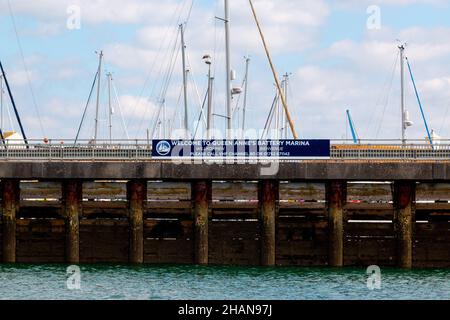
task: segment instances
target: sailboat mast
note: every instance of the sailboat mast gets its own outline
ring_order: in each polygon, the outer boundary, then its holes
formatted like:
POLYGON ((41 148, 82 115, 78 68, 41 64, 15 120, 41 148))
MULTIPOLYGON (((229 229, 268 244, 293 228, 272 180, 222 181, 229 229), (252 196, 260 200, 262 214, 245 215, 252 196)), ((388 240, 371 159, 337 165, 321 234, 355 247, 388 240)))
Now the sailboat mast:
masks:
POLYGON ((228 0, 224 0, 225 14, 225 36, 226 58, 226 96, 227 118, 227 136, 230 140, 231 137, 232 125, 233 118, 232 120, 232 101, 231 78, 231 59, 230 36, 230 15, 229 2, 228 0))
POLYGON ((286 101, 285 96, 281 87, 280 81, 273 63, 271 55, 269 51, 268 46, 266 41, 254 6, 252 0, 248 0, 251 8, 251 10, 261 38, 267 58, 269 62, 278 91, 280 97, 291 129, 294 139, 298 139, 298 135, 286 101))
POLYGON ((187 79, 186 58, 186 47, 184 35, 184 28, 183 24, 180 24, 179 29, 180 27, 181 41, 182 57, 183 77, 183 81, 184 103, 184 126, 185 134, 186 138, 189 138, 189 129, 188 108, 188 104, 187 83, 187 79))
POLYGON ((0 129, 3 130, 3 97, 4 93, 3 82, 3 75, 0 75, 0 118, 1 116, 0 123, 0 129))
POLYGON ((243 109, 242 128, 242 135, 244 135, 245 128, 246 124, 246 115, 248 91, 249 71, 249 67, 251 59, 248 56, 246 59, 246 64, 245 83, 244 96, 243 109))
POLYGON ((213 119, 213 84, 214 78, 212 77, 211 68, 212 60, 206 60, 206 62, 208 66, 208 100, 207 121, 207 138, 208 140, 212 139, 213 119))
POLYGON ((99 56, 98 76, 97 89, 97 95, 96 108, 95 127, 94 141, 95 143, 97 142, 98 134, 99 111, 100 99, 101 79, 101 72, 103 55, 103 51, 100 51, 99 56))
POLYGON ((401 63, 400 62, 401 68, 400 66, 401 72, 401 110, 402 132, 402 144, 405 145, 406 143, 406 122, 405 115, 406 117, 405 100, 405 80, 404 71, 405 63, 404 54, 405 46, 401 45, 399 46, 401 63))
POLYGON ((163 139, 167 138, 167 124, 166 103, 165 98, 162 105, 162 114, 163 112, 162 119, 163 117, 161 124, 160 122, 161 127, 160 130, 162 133, 161 132, 161 136, 163 139))
POLYGON ((278 140, 280 137, 279 138, 280 128, 280 95, 277 100, 275 116, 275 134, 274 139, 278 140))
POLYGON ((110 73, 107 74, 108 80, 108 95, 109 113, 109 137, 110 143, 112 146, 112 118, 113 112, 111 98, 111 90, 112 74, 110 73))
MULTIPOLYGON (((0 60, 0 69, 1 73, 3 76, 10 100, 18 123, 25 143, 27 147, 28 150, 29 146, 29 145, 27 137, 24 130, 20 116, 13 97, 5 71, 3 67, 3 65, 0 60)), ((2 139, 3 141, 3 136, 2 139)))
MULTIPOLYGON (((288 98, 288 93, 289 79, 289 75, 287 72, 286 75, 284 77, 284 93, 286 101, 286 103, 289 103, 288 98)), ((287 139, 288 135, 288 122, 287 117, 285 112, 283 112, 283 124, 284 128, 283 133, 284 139, 287 139)))

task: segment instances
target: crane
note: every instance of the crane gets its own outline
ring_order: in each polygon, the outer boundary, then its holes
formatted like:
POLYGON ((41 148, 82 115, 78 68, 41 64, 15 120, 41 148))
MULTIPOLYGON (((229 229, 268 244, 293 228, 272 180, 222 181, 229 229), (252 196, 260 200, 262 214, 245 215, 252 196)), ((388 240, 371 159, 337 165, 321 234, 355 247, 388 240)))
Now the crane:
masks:
POLYGON ((406 60, 409 72, 411 78, 415 93, 419 106, 422 118, 423 118, 424 123, 425 127, 431 146, 434 148, 433 138, 431 133, 429 129, 428 123, 426 119, 424 111, 420 97, 416 84, 412 71, 412 69, 408 58, 406 58, 406 60))
POLYGON ((350 110, 347 110, 346 112, 348 121, 351 131, 354 144, 358 144, 358 142, 359 138, 357 133, 356 128, 352 119, 350 112, 350 110))

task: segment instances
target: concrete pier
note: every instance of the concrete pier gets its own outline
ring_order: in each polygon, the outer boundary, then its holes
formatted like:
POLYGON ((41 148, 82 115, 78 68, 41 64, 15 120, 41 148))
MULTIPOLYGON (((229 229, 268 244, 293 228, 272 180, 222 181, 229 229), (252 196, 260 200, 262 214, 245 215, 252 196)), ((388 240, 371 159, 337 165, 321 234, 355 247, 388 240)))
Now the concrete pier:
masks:
POLYGON ((5 162, 0 165, 1 200, 0 241, 0 260, 9 263, 133 263, 219 264, 281 266, 363 266, 373 265, 408 268, 450 268, 450 162, 366 162, 306 161, 279 164, 279 170, 269 177, 260 175, 264 164, 177 164, 165 162, 59 162, 5 162))
POLYGON ((79 231, 80 225, 79 220, 82 213, 82 181, 76 180, 69 180, 62 183, 63 207, 63 215, 66 220, 66 261, 70 264, 79 264, 80 260, 80 236, 79 231))
POLYGON ((346 202, 347 192, 347 185, 345 181, 330 181, 326 187, 329 222, 329 265, 335 267, 342 267, 344 263, 343 259, 344 255, 344 207, 346 202))
POLYGON ((20 200, 20 181, 16 180, 1 180, 2 202, 2 219, 3 231, 2 229, 3 237, 2 242, 3 262, 8 263, 16 263, 16 217, 19 210, 20 200))
MULTIPOLYGON (((179 164, 175 163, 150 161, 144 162, 117 162, 111 161, 75 162, 41 161, 29 162, 22 161, 20 162, 5 162, 0 165, 0 178, 25 180, 34 179, 53 180, 66 179, 103 180, 107 179, 130 180, 135 179, 175 181, 190 180, 212 180, 227 181, 234 180, 243 181, 262 180, 261 171, 268 165, 262 164, 179 164)), ((450 162, 435 161, 421 162, 411 162, 401 161, 387 162, 365 161, 303 161, 301 162, 289 162, 279 163, 279 170, 275 172, 273 176, 264 178, 275 180, 329 181, 334 180, 357 181, 425 181, 436 182, 450 181, 450 162)))
POLYGON ((394 198, 395 212, 394 221, 397 238, 398 258, 398 266, 402 268, 412 268, 413 260, 413 236, 414 214, 415 191, 416 189, 415 183, 399 181, 394 183, 394 198))
POLYGON ((129 251, 130 263, 138 264, 142 264, 144 260, 144 226, 143 224, 144 206, 147 196, 147 183, 144 181, 138 180, 134 180, 127 183, 128 212, 130 227, 130 249, 129 251))
POLYGON ((195 243, 194 248, 195 263, 202 265, 208 264, 209 258, 209 206, 211 198, 211 182, 207 181, 197 181, 192 183, 193 212, 194 214, 194 239, 195 243))
POLYGON ((276 220, 277 204, 279 192, 279 181, 265 180, 260 183, 259 190, 260 213, 261 229, 261 264, 264 266, 275 266, 276 262, 276 220))

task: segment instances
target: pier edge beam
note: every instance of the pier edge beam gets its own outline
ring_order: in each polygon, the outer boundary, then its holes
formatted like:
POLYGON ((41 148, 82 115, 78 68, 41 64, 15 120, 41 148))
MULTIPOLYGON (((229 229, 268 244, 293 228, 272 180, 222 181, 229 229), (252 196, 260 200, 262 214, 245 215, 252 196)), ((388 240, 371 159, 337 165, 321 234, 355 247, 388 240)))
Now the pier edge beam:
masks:
POLYGON ((326 198, 329 222, 329 266, 334 267, 344 267, 344 210, 347 200, 347 181, 329 181, 326 186, 326 198))
POLYGON ((210 202, 212 198, 212 181, 196 181, 192 183, 192 203, 194 223, 194 263, 200 265, 205 265, 209 263, 209 212, 210 202))
POLYGON ((279 182, 272 180, 265 180, 260 182, 259 189, 259 207, 261 226, 261 266, 276 266, 276 220, 278 205, 277 203, 279 199, 279 182))
POLYGON ((72 264, 79 264, 80 260, 80 248, 79 221, 82 211, 82 181, 75 180, 62 181, 63 210, 63 214, 66 221, 66 262, 72 264))
POLYGON ((416 186, 415 182, 396 181, 394 184, 394 203, 395 209, 394 222, 397 241, 397 259, 398 267, 408 269, 412 268, 413 260, 413 234, 414 212, 414 206, 416 195, 416 186))
POLYGON ((144 208, 147 197, 147 182, 143 180, 131 180, 127 184, 128 213, 130 226, 129 227, 130 232, 129 245, 129 262, 135 264, 142 264, 144 260, 144 208))
POLYGON ((20 199, 20 180, 8 180, 1 180, 2 204, 2 213, 3 235, 2 243, 3 257, 3 263, 16 263, 16 216, 19 211, 20 199))

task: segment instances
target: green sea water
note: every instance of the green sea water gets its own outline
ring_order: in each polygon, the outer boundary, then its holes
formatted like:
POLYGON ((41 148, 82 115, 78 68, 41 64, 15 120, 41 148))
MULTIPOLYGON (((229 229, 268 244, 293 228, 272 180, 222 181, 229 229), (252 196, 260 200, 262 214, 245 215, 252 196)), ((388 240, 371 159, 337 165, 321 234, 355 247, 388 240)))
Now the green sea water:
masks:
POLYGON ((0 265, 0 299, 65 300, 206 300, 214 299, 223 300, 241 299, 246 300, 338 300, 348 299, 355 300, 441 299, 450 300, 450 270, 418 270, 408 271, 396 269, 381 269, 381 289, 368 290, 366 269, 352 268, 335 269, 331 268, 304 268, 282 267, 276 268, 242 267, 155 266, 93 265, 80 265, 80 288, 73 290, 73 278, 67 272, 67 266, 61 265, 0 265))

